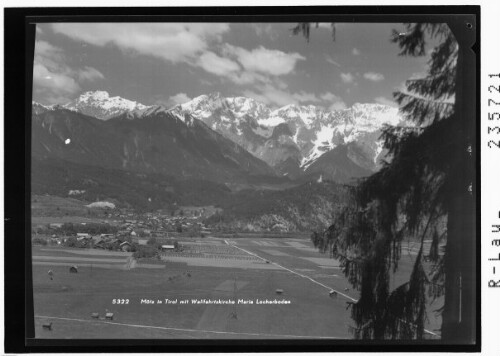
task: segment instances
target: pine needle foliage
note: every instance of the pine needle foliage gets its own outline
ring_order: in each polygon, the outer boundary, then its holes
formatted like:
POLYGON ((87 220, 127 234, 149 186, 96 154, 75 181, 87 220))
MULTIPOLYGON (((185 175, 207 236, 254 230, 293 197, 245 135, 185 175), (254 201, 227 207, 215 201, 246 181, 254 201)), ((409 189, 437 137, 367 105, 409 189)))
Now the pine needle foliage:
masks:
MULTIPOLYGON (((388 152, 386 160, 380 170, 351 189, 351 202, 336 216, 332 225, 322 233, 314 232, 310 239, 319 250, 339 260, 344 273, 353 287, 360 291, 360 299, 350 305, 354 324, 351 330, 356 339, 376 339, 419 340, 425 337, 424 327, 430 302, 444 295, 446 251, 442 256, 439 252, 439 244, 449 243, 446 226, 454 192, 453 173, 460 164, 456 149, 466 135, 454 115, 458 51, 458 45, 452 33, 446 24, 405 24, 406 32, 393 31, 391 41, 399 45, 401 56, 425 56, 429 39, 439 44, 431 51, 426 73, 407 80, 405 88, 394 93, 394 97, 407 121, 407 127, 385 127, 381 137, 388 152), (402 242, 407 238, 420 244, 408 281, 398 286, 390 285, 391 277, 397 270, 401 258, 402 242), (424 257, 424 243, 431 240, 430 252, 424 257)), ((292 32, 309 38, 310 30, 307 24, 299 24, 292 32)))

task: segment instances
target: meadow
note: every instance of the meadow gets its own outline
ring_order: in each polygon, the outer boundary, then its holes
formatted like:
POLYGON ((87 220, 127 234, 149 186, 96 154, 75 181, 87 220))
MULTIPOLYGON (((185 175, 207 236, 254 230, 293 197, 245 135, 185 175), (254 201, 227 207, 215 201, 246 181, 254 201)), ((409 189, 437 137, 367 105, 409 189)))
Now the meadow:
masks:
MULTIPOLYGON (((306 238, 246 238, 224 239, 213 238, 191 241, 190 249, 197 252, 193 256, 178 254, 164 255, 161 262, 150 263, 141 260, 130 263, 130 254, 104 251, 50 247, 33 247, 33 283, 36 338, 89 338, 124 339, 131 338, 148 339, 153 338, 194 339, 303 339, 351 339, 349 328, 353 324, 347 306, 358 298, 357 292, 352 290, 339 268, 338 262, 318 253, 306 238), (233 300, 235 304, 193 304, 194 300, 233 300), (276 300, 289 300, 289 304, 257 304, 258 300, 276 300), (70 273, 68 268, 73 265, 78 265, 78 273, 70 273), (46 330, 41 325, 52 321, 52 330, 46 330), (113 312, 113 320, 104 320, 104 314, 113 312), (100 314, 96 320, 90 316, 94 313, 100 314), (49 268, 53 274, 52 281, 48 273, 49 268), (331 290, 336 290, 335 296, 330 295, 331 290), (167 299, 177 303, 166 303, 167 299)), ((431 318, 427 329, 432 331, 437 321, 431 318)))

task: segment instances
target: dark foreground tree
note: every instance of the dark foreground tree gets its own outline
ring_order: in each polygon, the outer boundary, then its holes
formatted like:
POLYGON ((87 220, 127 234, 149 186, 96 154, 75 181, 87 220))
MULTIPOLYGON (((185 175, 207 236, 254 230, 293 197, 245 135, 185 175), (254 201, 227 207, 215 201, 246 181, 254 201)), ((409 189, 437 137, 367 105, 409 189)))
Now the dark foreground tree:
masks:
MULTIPOLYGON (((463 101, 464 75, 475 68, 466 68, 463 63, 466 48, 460 48, 447 24, 407 24, 405 33, 394 32, 392 40, 400 46, 402 56, 421 56, 426 54, 426 40, 432 38, 440 44, 432 50, 425 77, 408 79, 405 91, 396 92, 394 96, 409 124, 407 127, 385 127, 382 136, 388 155, 382 169, 353 187, 351 203, 340 213, 328 230, 321 234, 312 234, 312 240, 319 249, 340 260, 344 272, 354 287, 360 290, 360 299, 352 305, 352 317, 356 324, 352 330, 356 338, 369 339, 423 339, 426 332, 424 328, 429 300, 444 296, 444 306, 438 312, 442 316, 441 340, 452 343, 474 343, 476 334, 475 315, 475 233, 474 163, 472 153, 474 146, 474 123, 463 101), (404 237, 419 242, 418 252, 407 282, 399 286, 391 285, 391 275, 397 271, 404 237), (424 257, 424 243, 427 239, 432 241, 428 255, 424 257), (446 246, 444 253, 439 255, 439 243, 446 246)), ((309 36, 309 30, 306 24, 300 24, 292 31, 309 36)))

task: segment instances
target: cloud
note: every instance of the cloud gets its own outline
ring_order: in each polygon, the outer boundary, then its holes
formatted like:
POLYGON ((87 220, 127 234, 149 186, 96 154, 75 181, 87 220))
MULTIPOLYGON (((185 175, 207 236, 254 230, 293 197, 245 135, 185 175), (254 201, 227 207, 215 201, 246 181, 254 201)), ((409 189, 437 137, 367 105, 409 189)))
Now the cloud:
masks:
POLYGON ((258 73, 252 72, 243 71, 239 73, 234 72, 229 75, 228 74, 228 78, 235 83, 239 85, 253 84, 257 82, 264 83, 269 83, 272 81, 266 76, 258 73))
POLYGON ((309 93, 302 91, 299 93, 294 93, 292 96, 299 102, 320 102, 321 100, 313 93, 309 93))
POLYGON ((33 72, 33 89, 35 94, 50 104, 67 102, 72 95, 82 90, 76 79, 78 76, 77 72, 69 67, 66 63, 64 53, 60 48, 56 47, 45 41, 35 41, 35 50, 33 72))
POLYGON ((338 110, 345 109, 346 105, 342 98, 330 92, 326 92, 319 97, 323 100, 330 111, 334 110, 338 110))
POLYGON ((341 67, 341 65, 332 58, 332 57, 328 55, 324 56, 326 57, 326 61, 329 63, 334 65, 338 67, 341 67))
POLYGON ((182 104, 192 100, 192 98, 191 98, 184 93, 179 93, 175 95, 170 97, 169 100, 175 104, 182 104))
POLYGON ((270 104, 275 104, 278 106, 283 106, 291 104, 297 105, 299 101, 291 94, 282 90, 275 88, 271 86, 266 86, 262 93, 268 100, 270 104))
POLYGON ((37 63, 42 64, 53 69, 58 68, 64 65, 65 59, 64 52, 61 48, 56 47, 45 41, 35 41, 35 53, 34 62, 37 63))
POLYGON ((299 92, 293 93, 277 88, 273 85, 268 84, 266 85, 260 85, 256 87, 257 91, 253 90, 245 90, 243 93, 244 96, 250 97, 265 104, 277 107, 285 106, 291 104, 297 105, 314 102, 321 102, 314 93, 308 93, 303 91, 299 92))
POLYGON ((332 101, 337 98, 337 96, 330 92, 327 92, 325 93, 320 96, 322 100, 327 101, 332 101))
MULTIPOLYGON (((222 35, 229 31, 229 25, 222 23, 193 23, 187 24, 171 23, 59 23, 51 25, 54 32, 59 33, 78 41, 100 47, 111 46, 116 46, 126 53, 134 53, 156 57, 174 63, 184 62, 194 67, 199 67, 209 73, 226 78, 239 85, 271 82, 265 75, 280 76, 293 72, 298 61, 306 59, 298 53, 286 53, 278 50, 268 49, 262 46, 251 50, 229 45, 222 46, 222 52, 216 53, 209 48, 218 47, 222 39, 222 35)), ((252 27, 262 35, 266 34, 272 36, 273 28, 268 23, 252 27)))
POLYGON ((363 77, 368 80, 376 82, 384 80, 385 78, 383 74, 374 72, 367 72, 363 74, 363 77))
POLYGON ((255 91, 251 90, 245 90, 242 94, 246 97, 252 98, 259 102, 269 105, 271 104, 271 100, 265 95, 261 93, 256 93, 255 91))
POLYGON ((219 56, 212 52, 206 52, 200 56, 196 64, 207 72, 227 79, 238 85, 246 85, 253 84, 257 82, 264 83, 269 83, 270 79, 266 76, 262 74, 254 72, 241 70, 242 69, 238 63, 228 58, 219 56))
POLYGON ((334 103, 329 106, 328 110, 331 111, 343 110, 347 108, 347 107, 344 101, 339 101, 334 103))
POLYGON ((169 97, 163 96, 165 95, 157 95, 153 96, 153 103, 156 105, 161 105, 170 108, 180 104, 183 104, 192 100, 193 99, 186 94, 187 93, 180 92, 176 94, 169 97))
POLYGON ((361 54, 360 50, 356 48, 353 48, 352 50, 352 54, 355 56, 357 56, 361 54))
MULTIPOLYGON (((259 83, 270 83, 269 75, 276 77, 288 74, 294 71, 297 62, 306 58, 298 53, 287 53, 261 46, 252 50, 227 44, 222 47, 221 43, 223 34, 229 31, 229 25, 222 23, 111 23, 60 23, 52 25, 53 31, 64 35, 74 40, 101 47, 110 46, 116 46, 126 53, 146 55, 156 57, 174 63, 184 62, 194 67, 198 67, 209 73, 228 79, 239 85, 245 85, 259 83), (210 48, 217 48, 223 50, 216 53, 210 48)), ((272 35, 273 28, 268 23, 253 27, 262 34, 272 35)))
POLYGON ((275 78, 274 81, 275 85, 279 88, 283 90, 288 88, 288 84, 279 78, 275 78))
POLYGON ((392 100, 389 99, 385 97, 380 96, 380 97, 373 98, 375 102, 380 104, 394 107, 398 107, 397 103, 392 100))
POLYGON ((243 66, 245 70, 253 72, 258 72, 275 76, 285 75, 291 73, 295 68, 296 63, 300 60, 305 60, 306 58, 298 53, 287 53, 277 50, 267 49, 262 46, 249 51, 241 47, 226 45, 224 49, 225 54, 233 57, 237 59, 239 63, 243 66))
POLYGON ((345 83, 352 83, 354 80, 354 76, 350 73, 340 73, 341 80, 345 83))
POLYGON ((272 82, 281 89, 286 89, 287 85, 279 77, 293 72, 297 61, 306 59, 297 53, 286 53, 281 51, 268 49, 261 47, 251 50, 226 44, 222 47, 222 51, 221 55, 208 51, 202 54, 193 65, 198 66, 208 72, 230 80, 234 83, 240 85, 258 84, 261 85, 265 84, 270 85, 272 82))
POLYGON ((79 91, 80 87, 76 80, 70 76, 65 73, 61 72, 52 71, 44 65, 36 63, 33 69, 33 82, 37 89, 43 88, 47 90, 52 94, 58 94, 56 95, 49 95, 53 97, 57 96, 61 96, 61 94, 70 95, 75 93, 79 91))
POLYGON ((227 76, 232 73, 236 72, 240 70, 240 66, 235 62, 229 59, 219 56, 212 52, 206 52, 200 56, 197 63, 206 71, 210 73, 218 75, 227 76))
POLYGON ((84 67, 84 69, 79 71, 78 72, 78 79, 81 81, 87 81, 89 82, 94 81, 100 79, 104 79, 104 75, 99 71, 96 69, 92 67, 84 67))
POLYGON ((222 23, 192 23, 188 24, 182 23, 59 23, 51 25, 54 32, 59 33, 78 41, 82 41, 93 45, 103 47, 109 45, 114 45, 125 51, 134 51, 140 54, 154 56, 175 63, 195 58, 208 48, 208 42, 213 40, 220 41, 222 34, 229 30, 229 25, 222 23))
POLYGON ((176 105, 183 104, 192 100, 186 93, 181 92, 172 96, 170 96, 167 100, 163 100, 159 99, 154 103, 159 104, 166 106, 167 107, 172 107, 176 105))
POLYGON ((86 66, 82 68, 73 68, 68 65, 65 54, 63 50, 45 41, 35 41, 35 47, 33 73, 33 89, 36 96, 42 100, 51 104, 59 104, 68 102, 74 95, 81 91, 80 83, 104 79, 104 75, 95 68, 86 66))

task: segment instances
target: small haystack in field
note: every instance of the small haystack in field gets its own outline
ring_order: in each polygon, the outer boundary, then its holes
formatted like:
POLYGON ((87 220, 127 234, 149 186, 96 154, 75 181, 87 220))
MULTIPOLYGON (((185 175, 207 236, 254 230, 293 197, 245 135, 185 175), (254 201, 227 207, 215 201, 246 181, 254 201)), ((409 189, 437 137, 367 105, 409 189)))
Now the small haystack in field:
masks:
POLYGON ((109 312, 108 311, 105 315, 105 319, 108 320, 113 320, 114 314, 109 312))

